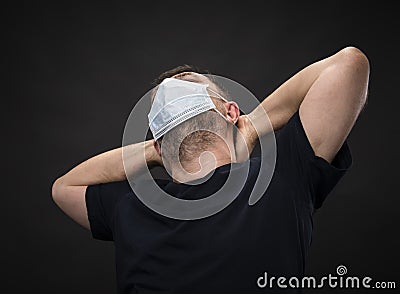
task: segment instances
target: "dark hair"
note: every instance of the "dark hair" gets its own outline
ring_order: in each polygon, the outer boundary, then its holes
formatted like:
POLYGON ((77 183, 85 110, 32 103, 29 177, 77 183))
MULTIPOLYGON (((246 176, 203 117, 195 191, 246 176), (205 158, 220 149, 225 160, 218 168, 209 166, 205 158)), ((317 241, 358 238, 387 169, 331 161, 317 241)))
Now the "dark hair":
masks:
POLYGON ((202 74, 208 74, 210 73, 206 70, 199 69, 197 66, 192 65, 184 64, 164 72, 157 77, 153 82, 153 85, 158 86, 165 78, 169 78, 175 75, 186 72, 194 72, 202 74))

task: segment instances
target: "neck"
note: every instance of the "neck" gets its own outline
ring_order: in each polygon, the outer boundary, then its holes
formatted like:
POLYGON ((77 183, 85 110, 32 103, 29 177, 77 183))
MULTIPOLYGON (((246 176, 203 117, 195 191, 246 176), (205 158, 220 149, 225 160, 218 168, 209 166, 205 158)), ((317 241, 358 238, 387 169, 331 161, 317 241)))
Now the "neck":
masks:
POLYGON ((228 146, 225 144, 215 144, 216 146, 208 148, 200 154, 192 159, 181 162, 182 168, 175 166, 171 169, 173 178, 175 182, 187 182, 196 180, 204 177, 211 172, 220 166, 228 164, 236 161, 235 155, 231 156, 228 146))

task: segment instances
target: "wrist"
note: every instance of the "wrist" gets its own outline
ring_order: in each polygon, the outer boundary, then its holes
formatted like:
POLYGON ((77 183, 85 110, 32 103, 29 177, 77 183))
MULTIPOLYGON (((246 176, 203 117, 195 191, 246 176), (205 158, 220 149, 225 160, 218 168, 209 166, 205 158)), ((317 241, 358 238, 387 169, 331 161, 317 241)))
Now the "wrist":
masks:
POLYGON ((160 165, 162 165, 162 160, 154 146, 155 142, 152 138, 151 140, 149 140, 145 141, 145 152, 146 162, 149 167, 160 165))

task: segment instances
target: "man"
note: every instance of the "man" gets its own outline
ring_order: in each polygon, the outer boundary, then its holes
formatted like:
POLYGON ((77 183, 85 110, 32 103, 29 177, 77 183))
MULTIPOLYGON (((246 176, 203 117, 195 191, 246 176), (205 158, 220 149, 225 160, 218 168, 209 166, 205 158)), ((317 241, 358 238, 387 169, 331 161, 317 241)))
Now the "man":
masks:
MULTIPOLYGON (((358 48, 348 47, 329 57, 308 66, 293 76, 270 95, 250 114, 241 116, 236 102, 223 100, 218 88, 207 77, 186 68, 179 68, 164 74, 160 81, 170 78, 198 84, 209 84, 213 92, 208 92, 214 103, 214 107, 172 128, 161 137, 131 146, 129 162, 139 162, 144 151, 148 167, 163 163, 171 169, 174 181, 158 181, 159 186, 168 193, 182 199, 198 199, 206 197, 219 189, 230 170, 240 170, 246 158, 240 158, 242 146, 236 146, 230 129, 235 125, 245 139, 246 147, 251 151, 257 139, 255 128, 263 129, 258 120, 260 110, 265 110, 276 133, 277 159, 274 173, 265 195, 253 206, 249 206, 247 201, 260 165, 260 158, 250 158, 249 179, 236 199, 227 207, 218 213, 206 218, 185 221, 168 218, 149 209, 134 195, 127 181, 120 148, 96 156, 82 163, 55 181, 52 192, 53 198, 63 211, 84 227, 91 230, 94 238, 115 241, 118 293, 248 293, 279 292, 298 293, 301 289, 265 286, 264 273, 271 277, 300 277, 304 275, 305 262, 311 242, 313 212, 321 206, 323 201, 351 164, 351 158, 346 139, 366 100, 369 75, 369 61, 358 48), (203 113, 218 112, 226 122, 221 136, 201 131, 186 137, 178 147, 183 170, 176 168, 176 162, 170 162, 164 152, 177 152, 173 147, 163 146, 168 135, 181 128, 189 133, 192 122, 203 113), (203 177, 214 170, 210 180, 198 185, 189 185, 185 182, 203 177), (207 159, 199 162, 199 156, 205 153, 214 155, 207 159), (236 153, 229 152, 229 144, 236 147, 236 153)), ((139 172, 144 166, 132 164, 127 173, 131 176, 139 172)), ((160 101, 153 101, 153 107, 160 101)))

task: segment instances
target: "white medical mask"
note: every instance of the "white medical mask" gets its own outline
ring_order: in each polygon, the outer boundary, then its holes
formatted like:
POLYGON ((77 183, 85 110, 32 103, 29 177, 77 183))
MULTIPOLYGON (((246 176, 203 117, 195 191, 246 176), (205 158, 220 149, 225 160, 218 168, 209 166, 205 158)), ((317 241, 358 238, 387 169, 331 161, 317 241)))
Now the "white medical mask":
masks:
MULTIPOLYGON (((225 119, 227 119, 219 112, 207 91, 208 84, 203 84, 172 78, 166 78, 158 87, 151 109, 148 115, 149 122, 149 126, 155 140, 156 140, 175 127, 185 121, 206 111, 213 109, 225 119)), ((225 101, 228 101, 210 88, 209 90, 225 101)))

